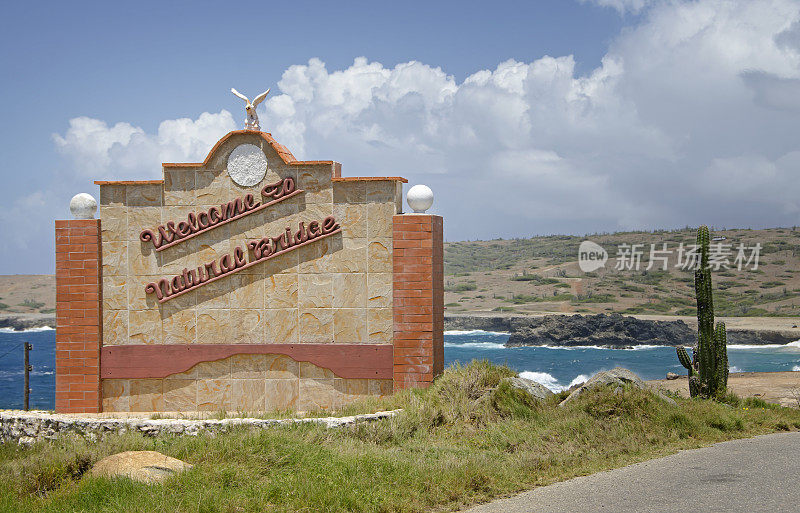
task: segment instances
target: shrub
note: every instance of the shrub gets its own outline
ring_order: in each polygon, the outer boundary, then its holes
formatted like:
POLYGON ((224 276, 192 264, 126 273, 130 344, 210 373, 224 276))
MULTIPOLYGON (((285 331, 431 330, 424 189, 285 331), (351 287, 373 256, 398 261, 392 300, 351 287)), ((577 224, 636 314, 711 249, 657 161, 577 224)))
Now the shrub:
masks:
POLYGON ((615 296, 611 294, 596 294, 589 296, 579 296, 572 299, 572 303, 603 303, 616 302, 615 296))
POLYGON ((516 311, 516 309, 512 307, 503 306, 499 306, 494 308, 493 307, 492 311, 501 312, 512 312, 516 311))
POLYGON ((27 299, 18 305, 29 308, 36 309, 42 308, 46 304, 44 303, 35 301, 31 299, 27 299))
POLYGON ((536 275, 523 274, 523 275, 516 276, 512 277, 512 281, 520 281, 531 282, 537 285, 544 285, 560 283, 558 279, 552 278, 547 278, 536 275))
POLYGON ((477 286, 475 282, 461 282, 451 286, 445 287, 445 291, 456 292, 473 291, 477 289, 477 286))

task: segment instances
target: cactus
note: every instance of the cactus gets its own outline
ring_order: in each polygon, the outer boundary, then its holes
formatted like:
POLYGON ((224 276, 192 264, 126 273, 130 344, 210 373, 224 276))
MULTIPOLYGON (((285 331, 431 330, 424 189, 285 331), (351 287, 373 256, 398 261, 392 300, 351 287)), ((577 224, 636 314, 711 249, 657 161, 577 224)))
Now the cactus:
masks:
POLYGON ((697 245, 700 250, 700 262, 695 274, 695 286, 697 306, 698 332, 698 340, 694 347, 691 361, 685 348, 677 347, 678 360, 688 371, 690 393, 691 397, 719 398, 725 394, 728 376, 727 341, 725 324, 721 322, 714 327, 714 319, 711 271, 708 261, 709 247, 709 233, 706 225, 698 228, 697 245))

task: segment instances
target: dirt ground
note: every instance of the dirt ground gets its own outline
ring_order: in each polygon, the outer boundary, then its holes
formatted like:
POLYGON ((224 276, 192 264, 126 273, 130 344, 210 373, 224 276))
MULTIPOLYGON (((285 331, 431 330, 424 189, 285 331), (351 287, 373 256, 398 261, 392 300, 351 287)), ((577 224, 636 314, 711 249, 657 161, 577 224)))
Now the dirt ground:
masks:
POLYGON ((52 313, 52 309, 55 308, 55 275, 0 275, 0 313, 52 313))
MULTIPOLYGON (((766 401, 790 407, 800 407, 800 372, 747 372, 730 374, 728 382, 728 388, 741 397, 758 397, 766 401)), ((647 382, 663 389, 680 393, 682 395, 688 397, 688 379, 684 376, 675 380, 655 380, 647 382)))

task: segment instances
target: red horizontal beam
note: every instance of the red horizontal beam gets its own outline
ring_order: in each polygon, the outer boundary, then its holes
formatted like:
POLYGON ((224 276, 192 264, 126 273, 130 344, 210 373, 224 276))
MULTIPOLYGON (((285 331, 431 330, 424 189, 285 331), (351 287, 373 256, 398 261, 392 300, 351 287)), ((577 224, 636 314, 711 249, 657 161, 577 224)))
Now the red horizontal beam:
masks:
POLYGON ((393 346, 389 344, 203 344, 199 345, 131 345, 109 346, 101 348, 100 378, 107 379, 161 378, 186 371, 199 363, 219 360, 238 354, 279 354, 288 356, 296 361, 310 362, 320 367, 329 369, 340 378, 350 378, 393 379, 393 346))

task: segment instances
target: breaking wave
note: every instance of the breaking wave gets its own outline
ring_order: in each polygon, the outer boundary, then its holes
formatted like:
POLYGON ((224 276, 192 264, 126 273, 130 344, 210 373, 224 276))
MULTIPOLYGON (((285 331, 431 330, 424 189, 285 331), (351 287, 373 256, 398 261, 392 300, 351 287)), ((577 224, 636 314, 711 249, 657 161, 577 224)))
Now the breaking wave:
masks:
POLYGON ((541 346, 521 346, 524 347, 539 347, 548 349, 569 350, 583 350, 587 349, 606 350, 636 351, 641 350, 654 349, 664 347, 668 347, 670 346, 648 345, 631 346, 622 348, 618 347, 612 347, 592 345, 580 346, 555 346, 543 345, 541 346))
POLYGON ((520 377, 532 380, 543 385, 554 392, 560 392, 566 390, 575 385, 583 383, 589 379, 589 376, 585 374, 581 374, 577 376, 568 384, 563 384, 549 373, 530 371, 526 371, 519 373, 520 377))
POLYGON ((796 371, 800 372, 800 365, 795 365, 794 367, 793 365, 792 371, 796 371))
MULTIPOLYGON (((0 370, 0 379, 6 378, 10 378, 24 375, 24 372, 22 370, 16 371, 4 370, 0 370)), ((38 371, 34 370, 29 374, 32 376, 42 376, 53 375, 55 371, 38 371)))
POLYGON ((7 327, 0 328, 0 333, 9 333, 20 334, 29 333, 50 331, 54 331, 55 329, 51 327, 47 326, 41 327, 36 327, 23 330, 14 330, 13 328, 7 327))
POLYGON ((489 342, 473 342, 455 343, 451 343, 445 342, 444 347, 472 348, 477 349, 506 349, 505 345, 501 343, 489 342))
POLYGON ((452 335, 469 336, 492 335, 508 335, 511 333, 505 332, 501 332, 478 330, 450 330, 448 331, 444 331, 444 335, 452 335))
POLYGON ((760 345, 756 344, 728 344, 728 349, 740 350, 757 349, 800 349, 800 340, 784 344, 764 344, 760 345))

